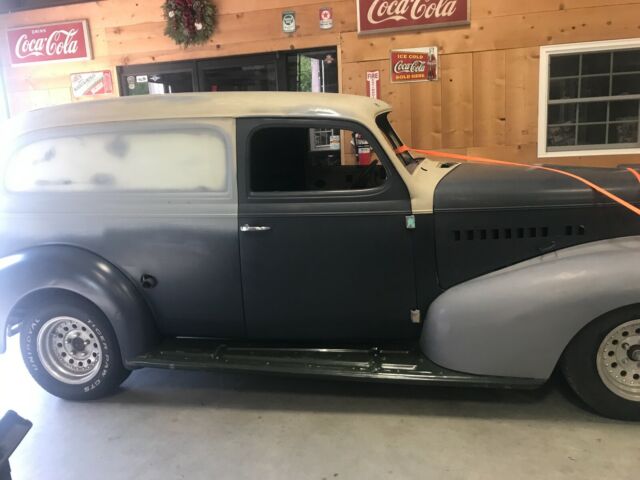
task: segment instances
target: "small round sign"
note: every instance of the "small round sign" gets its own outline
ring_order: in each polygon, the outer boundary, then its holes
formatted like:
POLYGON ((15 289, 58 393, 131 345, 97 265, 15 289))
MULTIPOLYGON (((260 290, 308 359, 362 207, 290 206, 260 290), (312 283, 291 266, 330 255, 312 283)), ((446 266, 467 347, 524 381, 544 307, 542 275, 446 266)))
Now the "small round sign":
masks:
POLYGON ((333 20, 332 9, 327 7, 328 8, 321 8, 319 14, 320 12, 320 29, 331 29, 333 26, 333 20))

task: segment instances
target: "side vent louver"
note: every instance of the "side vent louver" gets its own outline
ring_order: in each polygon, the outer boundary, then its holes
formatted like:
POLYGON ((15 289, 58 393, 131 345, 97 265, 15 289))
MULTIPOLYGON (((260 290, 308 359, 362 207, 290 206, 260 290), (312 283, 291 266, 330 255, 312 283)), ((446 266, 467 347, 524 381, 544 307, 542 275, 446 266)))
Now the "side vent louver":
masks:
MULTIPOLYGON (((453 240, 457 242, 464 241, 510 240, 514 238, 519 239, 546 238, 550 236, 550 227, 526 227, 504 228, 478 229, 453 230, 453 240)), ((584 235, 584 226, 578 227, 566 227, 565 232, 568 236, 569 228, 581 235, 584 235)))
POLYGON ((586 229, 584 225, 572 226, 574 225, 567 225, 565 228, 565 235, 568 236, 584 236, 586 233, 586 229))

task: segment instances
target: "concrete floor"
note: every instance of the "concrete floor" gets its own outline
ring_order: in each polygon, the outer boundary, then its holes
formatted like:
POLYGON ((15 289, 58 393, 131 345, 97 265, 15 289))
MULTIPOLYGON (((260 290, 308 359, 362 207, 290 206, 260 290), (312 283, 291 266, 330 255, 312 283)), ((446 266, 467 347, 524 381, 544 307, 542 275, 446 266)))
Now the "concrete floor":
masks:
POLYGON ((424 388, 258 376, 145 370, 134 372, 118 395, 94 403, 73 403, 59 400, 41 391, 26 372, 19 355, 17 339, 11 339, 8 355, 0 356, 0 413, 11 408, 34 422, 34 428, 12 459, 15 480, 134 479, 415 479, 637 479, 640 468, 640 425, 605 420, 579 408, 560 380, 536 392, 520 392, 424 388))

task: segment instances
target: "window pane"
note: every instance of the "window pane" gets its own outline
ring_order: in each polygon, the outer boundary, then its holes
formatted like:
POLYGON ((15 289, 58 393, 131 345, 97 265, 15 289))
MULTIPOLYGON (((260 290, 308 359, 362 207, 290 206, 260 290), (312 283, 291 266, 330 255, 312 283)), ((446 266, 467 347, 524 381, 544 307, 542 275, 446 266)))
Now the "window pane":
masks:
POLYGON ((558 99, 570 99, 577 98, 578 88, 578 79, 564 79, 560 80, 552 79, 550 82, 549 98, 553 100, 558 99))
POLYGON ((582 60, 582 75, 610 73, 611 53, 594 53, 592 54, 584 54, 582 60))
POLYGON ((548 109, 548 124, 553 125, 569 123, 576 123, 576 118, 577 104, 573 103, 571 104, 550 105, 548 109))
POLYGON ((622 50, 596 51, 564 55, 551 55, 547 115, 547 146, 559 150, 576 150, 572 147, 583 146, 583 149, 604 148, 608 145, 612 148, 628 148, 640 145, 640 136, 638 130, 640 120, 640 48, 622 50))
POLYGON ((212 66, 208 68, 202 68, 201 73, 201 78, 200 91, 214 92, 251 91, 272 91, 277 89, 277 68, 275 63, 268 62, 263 62, 232 66, 212 66))
POLYGON ((10 160, 5 180, 8 189, 15 192, 32 192, 45 191, 68 192, 154 191, 226 191, 227 185, 226 150, 223 139, 209 130, 194 129, 181 131, 169 131, 102 133, 53 138, 34 142, 18 150, 10 160))
POLYGON ((619 121, 630 120, 637 121, 639 117, 639 108, 638 101, 633 100, 631 101, 625 101, 611 102, 610 111, 610 121, 619 121))
POLYGON ((361 134, 351 131, 319 126, 318 128, 298 127, 271 127, 260 129, 252 135, 250 142, 250 174, 251 190, 255 192, 293 192, 316 191, 338 191, 368 189, 380 186, 385 182, 386 172, 376 153, 361 134))
POLYGON ((583 98, 609 96, 609 86, 610 80, 609 75, 605 77, 586 77, 582 78, 581 88, 581 92, 580 97, 583 98))
POLYGON ((579 55, 556 55, 550 57, 550 76, 552 77, 575 76, 579 74, 579 55))
POLYGON ((575 137, 576 127, 572 126, 570 127, 549 127, 548 130, 547 143, 549 147, 568 146, 575 145, 575 137))
POLYGON ((586 125, 578 127, 578 145, 589 145, 606 144, 606 124, 599 124, 597 125, 586 125))
POLYGON ((602 122, 607 122, 607 102, 586 102, 580 104, 579 109, 579 120, 581 123, 602 122))
POLYGON ((614 52, 613 65, 613 72, 625 72, 640 71, 640 50, 628 50, 622 51, 614 52))
POLYGON ((638 143, 638 123, 632 123, 614 124, 609 127, 609 144, 624 143, 638 143))
POLYGON ((629 95, 636 94, 640 93, 640 74, 629 74, 625 75, 617 75, 613 77, 613 86, 612 95, 629 95))

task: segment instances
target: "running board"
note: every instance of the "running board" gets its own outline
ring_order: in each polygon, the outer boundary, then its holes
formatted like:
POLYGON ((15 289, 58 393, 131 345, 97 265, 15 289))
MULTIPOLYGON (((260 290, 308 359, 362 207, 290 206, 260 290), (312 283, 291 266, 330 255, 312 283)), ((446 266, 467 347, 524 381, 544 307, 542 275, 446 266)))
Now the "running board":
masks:
POLYGON ((543 381, 535 379, 478 376, 451 371, 438 366, 426 358, 417 347, 413 348, 309 348, 245 345, 193 339, 176 339, 164 343, 155 350, 140 356, 127 364, 131 368, 149 367, 190 370, 238 371, 281 374, 403 383, 421 383, 439 385, 451 385, 498 388, 534 388, 541 385, 543 381))

